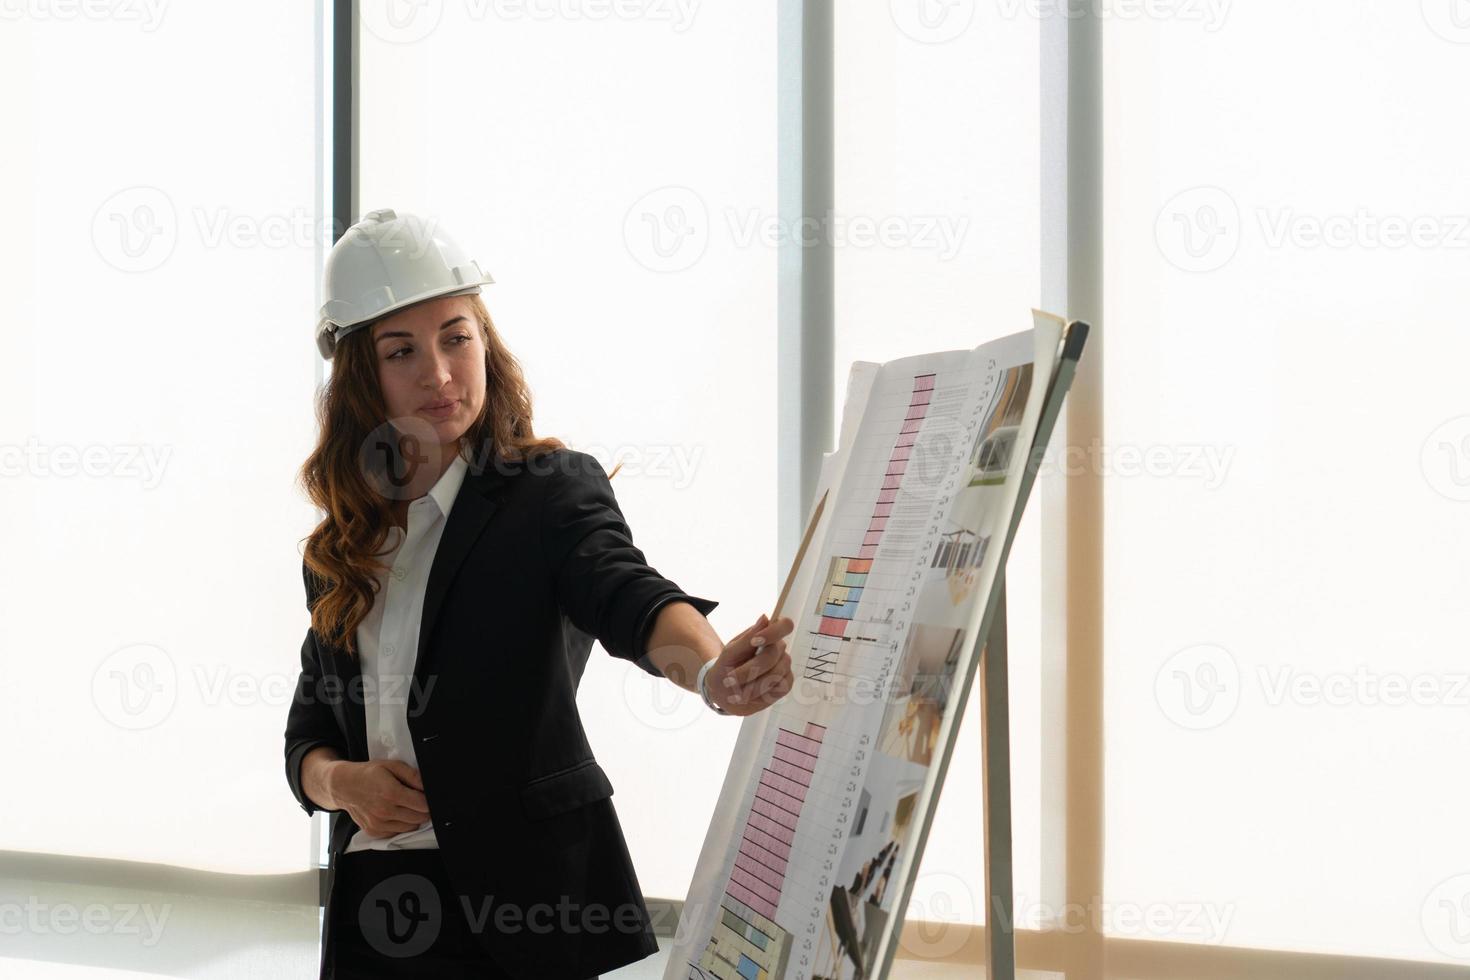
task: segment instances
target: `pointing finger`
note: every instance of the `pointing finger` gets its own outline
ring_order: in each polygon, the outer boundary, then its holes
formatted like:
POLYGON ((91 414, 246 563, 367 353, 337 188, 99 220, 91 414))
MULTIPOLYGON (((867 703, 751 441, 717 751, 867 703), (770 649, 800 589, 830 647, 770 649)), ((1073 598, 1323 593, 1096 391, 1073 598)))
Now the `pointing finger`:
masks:
POLYGON ((759 646, 775 641, 789 634, 794 628, 794 621, 789 617, 783 617, 768 624, 768 627, 761 630, 759 635, 752 638, 752 645, 759 646))
POLYGON ((784 640, 762 646, 758 654, 739 666, 731 670, 728 677, 733 680, 735 685, 746 685, 770 671, 786 651, 787 646, 784 640))

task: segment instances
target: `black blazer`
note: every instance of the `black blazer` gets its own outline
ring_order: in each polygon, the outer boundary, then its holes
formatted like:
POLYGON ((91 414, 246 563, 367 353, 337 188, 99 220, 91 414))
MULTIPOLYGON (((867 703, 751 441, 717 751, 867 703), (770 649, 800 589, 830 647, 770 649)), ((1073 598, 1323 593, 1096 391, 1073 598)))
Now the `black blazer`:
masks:
MULTIPOLYGON (((574 699, 594 637, 611 653, 661 677, 643 653, 656 611, 669 601, 688 601, 706 615, 719 603, 687 594, 648 565, 635 545, 602 466, 589 454, 559 449, 524 463, 472 461, 447 520, 428 578, 413 679, 404 683, 409 726, 440 851, 453 884, 475 912, 491 910, 481 942, 508 974, 541 980, 579 980, 643 958, 659 948, 612 801, 613 784, 594 758, 574 699), (519 928, 496 929, 495 913, 506 905, 518 908, 499 921, 519 928)), ((308 814, 320 809, 302 790, 301 758, 314 747, 330 744, 347 760, 368 761, 362 678, 357 661, 309 629, 301 650, 301 669, 285 730, 285 773, 291 791, 308 814)), ((345 811, 334 811, 331 820, 326 923, 330 924, 335 861, 358 828, 345 811)), ((303 567, 308 609, 320 593, 320 583, 303 567)))

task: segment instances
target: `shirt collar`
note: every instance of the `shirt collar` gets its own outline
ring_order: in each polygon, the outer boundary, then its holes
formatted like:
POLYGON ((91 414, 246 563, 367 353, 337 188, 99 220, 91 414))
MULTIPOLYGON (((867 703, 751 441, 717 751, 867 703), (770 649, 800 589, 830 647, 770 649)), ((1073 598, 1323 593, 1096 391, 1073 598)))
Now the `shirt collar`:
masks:
POLYGON ((464 480, 468 467, 462 452, 458 452, 434 486, 429 490, 427 496, 433 499, 442 515, 447 518, 464 480))

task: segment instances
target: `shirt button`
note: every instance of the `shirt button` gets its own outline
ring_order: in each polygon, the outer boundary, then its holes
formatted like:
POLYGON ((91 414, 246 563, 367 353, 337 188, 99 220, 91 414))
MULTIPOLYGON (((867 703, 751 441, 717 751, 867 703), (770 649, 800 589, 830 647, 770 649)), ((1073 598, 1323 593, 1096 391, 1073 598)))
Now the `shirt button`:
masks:
POLYGON ((389 656, 393 655, 395 651, 395 647, 391 644, 384 644, 382 648, 383 654, 389 656))
POLYGON ((396 740, 391 733, 387 733, 382 735, 380 740, 385 748, 392 749, 396 747, 396 740))
POLYGON ((395 566, 392 571, 392 575, 396 580, 403 581, 406 577, 406 572, 401 566, 395 566))

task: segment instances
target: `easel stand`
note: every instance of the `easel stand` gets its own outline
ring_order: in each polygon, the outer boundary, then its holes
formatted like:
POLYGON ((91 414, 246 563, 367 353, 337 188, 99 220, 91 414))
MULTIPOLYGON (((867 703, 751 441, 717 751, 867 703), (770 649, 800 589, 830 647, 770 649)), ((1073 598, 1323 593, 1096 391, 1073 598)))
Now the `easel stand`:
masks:
POLYGON ((1064 329, 1062 350, 1044 402, 1033 447, 1022 474, 1016 507, 1006 536, 987 614, 988 624, 982 623, 979 663, 983 715, 982 724, 983 809, 985 814, 986 980, 1015 980, 1016 970, 1012 826, 1006 592, 1006 562, 1020 519, 1072 382, 1090 329, 1085 322, 1071 321, 1064 329))
MULTIPOLYGON (((1090 328, 1085 322, 1073 321, 1064 326, 1061 351, 1048 386, 1030 453, 1020 476, 1017 500, 1001 545, 998 568, 975 642, 976 650, 956 691, 968 692, 978 673, 982 702, 982 745, 986 924, 985 955, 987 980, 1015 980, 1016 973, 1007 630, 1006 599, 1006 564, 1016 531, 1073 378, 1090 328)), ((915 852, 922 855, 933 816, 935 800, 931 799, 921 819, 915 852)), ((883 957, 870 976, 884 980, 891 969, 896 943, 888 942, 883 957)), ((899 908, 908 900, 918 861, 914 861, 899 896, 899 908)), ((941 748, 938 764, 947 770, 954 743, 952 735, 941 748)), ((965 703, 962 699, 957 710, 962 713, 965 703)))
POLYGON ((985 825, 986 964, 988 980, 1015 980, 1014 906, 1010 750, 1009 729, 1006 598, 1003 568, 997 585, 994 615, 981 652, 983 803, 985 825))

